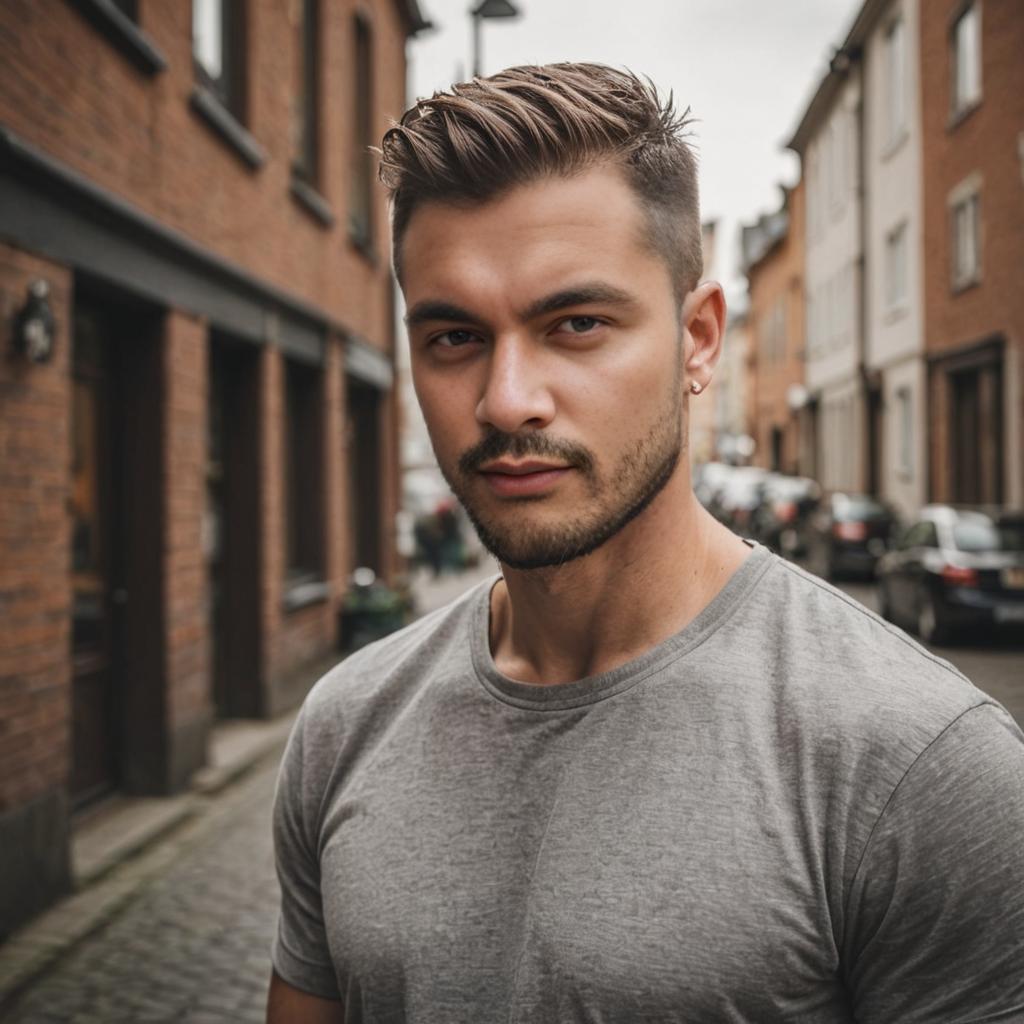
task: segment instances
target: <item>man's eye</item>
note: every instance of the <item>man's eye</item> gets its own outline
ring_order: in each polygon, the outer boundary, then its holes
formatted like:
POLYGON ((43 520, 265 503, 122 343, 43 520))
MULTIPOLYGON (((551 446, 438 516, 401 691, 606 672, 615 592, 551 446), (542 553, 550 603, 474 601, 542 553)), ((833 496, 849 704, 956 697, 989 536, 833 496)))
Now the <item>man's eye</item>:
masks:
POLYGON ((470 343, 475 340, 475 336, 472 332, 464 330, 450 330, 434 338, 434 342, 440 346, 449 348, 460 347, 470 343))
POLYGON ((563 321, 560 326, 574 334, 587 334, 602 323, 594 317, 584 316, 576 316, 563 321))

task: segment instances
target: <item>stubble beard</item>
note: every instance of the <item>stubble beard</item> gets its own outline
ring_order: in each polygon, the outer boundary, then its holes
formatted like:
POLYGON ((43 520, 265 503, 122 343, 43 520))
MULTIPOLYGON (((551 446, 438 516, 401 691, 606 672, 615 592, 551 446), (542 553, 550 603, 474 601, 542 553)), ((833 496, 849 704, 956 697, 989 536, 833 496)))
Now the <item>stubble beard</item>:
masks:
POLYGON ((656 418, 650 430, 625 451, 609 472, 601 473, 594 455, 585 447, 540 433, 510 434, 494 431, 460 457, 455 468, 440 466, 445 479, 465 509, 484 547, 501 563, 519 571, 557 567, 593 553, 647 509, 673 476, 683 450, 682 402, 677 374, 664 412, 656 418), (521 459, 531 456, 560 460, 582 477, 590 499, 581 507, 565 510, 566 519, 559 524, 530 522, 527 505, 551 500, 545 496, 522 498, 506 505, 500 515, 488 515, 472 493, 482 486, 478 466, 506 455, 521 459), (516 516, 516 508, 522 508, 524 515, 516 516))

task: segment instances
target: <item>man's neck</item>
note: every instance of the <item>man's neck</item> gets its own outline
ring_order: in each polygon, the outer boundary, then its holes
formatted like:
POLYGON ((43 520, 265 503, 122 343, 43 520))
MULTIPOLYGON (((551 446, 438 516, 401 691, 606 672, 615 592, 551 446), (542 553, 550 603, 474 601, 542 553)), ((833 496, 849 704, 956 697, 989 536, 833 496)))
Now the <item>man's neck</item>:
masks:
POLYGON ((682 629, 711 601, 749 554, 749 547, 710 517, 693 496, 686 474, 679 473, 639 517, 590 555, 559 567, 526 571, 504 568, 504 580, 491 591, 490 644, 497 667, 508 678, 543 685, 569 682, 604 672, 630 661, 682 629))

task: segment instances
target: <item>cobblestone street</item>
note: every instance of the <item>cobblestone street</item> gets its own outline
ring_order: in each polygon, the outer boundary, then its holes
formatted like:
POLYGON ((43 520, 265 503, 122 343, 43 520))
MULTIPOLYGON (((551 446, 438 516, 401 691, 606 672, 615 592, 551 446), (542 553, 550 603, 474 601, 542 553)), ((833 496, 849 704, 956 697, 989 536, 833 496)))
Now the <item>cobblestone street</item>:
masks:
POLYGON ((151 872, 151 878, 125 910, 97 934, 87 938, 28 992, 3 1020, 16 1024, 67 1022, 74 1024, 115 1024, 133 1022, 190 1022, 194 1024, 263 1021, 270 968, 269 950, 276 920, 278 889, 274 873, 270 829, 270 811, 277 764, 276 756, 262 763, 250 776, 211 803, 209 808, 155 850, 116 870, 151 872))

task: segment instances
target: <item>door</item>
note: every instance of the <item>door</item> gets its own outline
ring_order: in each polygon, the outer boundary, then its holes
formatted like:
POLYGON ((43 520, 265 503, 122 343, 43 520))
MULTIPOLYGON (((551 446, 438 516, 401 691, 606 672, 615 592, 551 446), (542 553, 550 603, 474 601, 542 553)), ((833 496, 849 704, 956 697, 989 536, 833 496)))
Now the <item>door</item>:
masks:
POLYGON ((951 493, 953 502, 969 504, 999 504, 1003 499, 1002 445, 1003 433, 1002 402, 1002 360, 991 360, 985 365, 950 373, 953 434, 951 448, 951 493))
POLYGON ((117 405, 119 401, 117 348, 113 323, 97 308, 78 303, 74 311, 72 368, 71 493, 72 533, 72 757, 71 796, 76 805, 83 803, 117 786, 119 737, 116 713, 119 684, 120 619, 125 596, 116 540, 119 535, 120 454, 118 450, 117 405))
POLYGON ((214 706, 219 717, 254 717, 261 713, 260 663, 261 653, 259 567, 260 561, 259 517, 253 513, 259 506, 259 401, 258 360, 253 346, 213 331, 210 342, 209 357, 206 484, 207 500, 204 518, 203 547, 208 577, 209 625, 214 706))
POLYGON ((353 556, 352 567, 370 567, 379 574, 381 570, 381 488, 380 403, 378 389, 350 380, 347 395, 348 422, 347 429, 349 473, 350 519, 352 526, 353 556))

